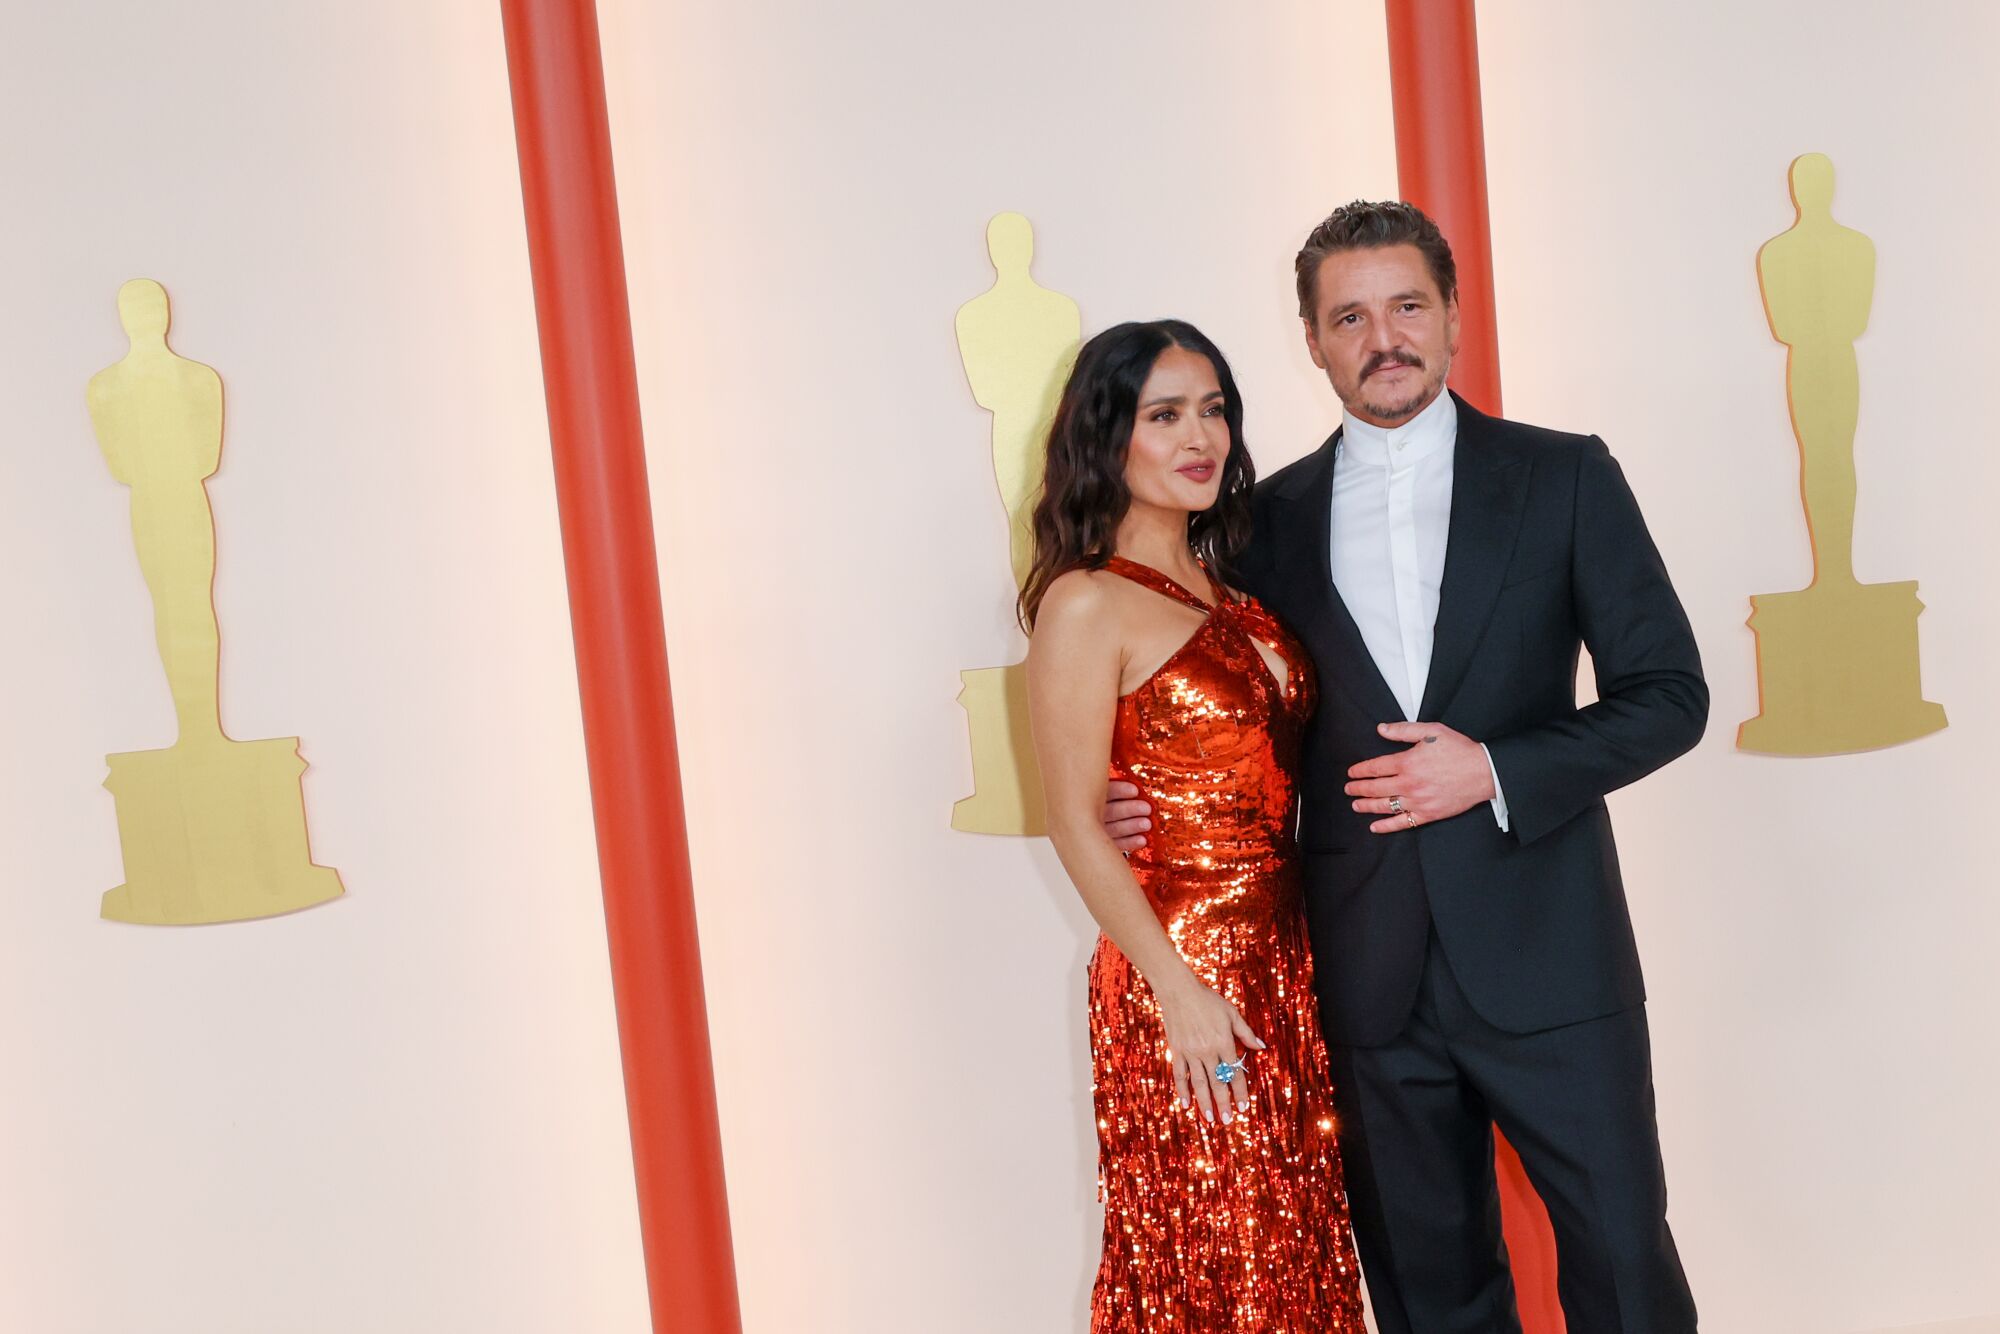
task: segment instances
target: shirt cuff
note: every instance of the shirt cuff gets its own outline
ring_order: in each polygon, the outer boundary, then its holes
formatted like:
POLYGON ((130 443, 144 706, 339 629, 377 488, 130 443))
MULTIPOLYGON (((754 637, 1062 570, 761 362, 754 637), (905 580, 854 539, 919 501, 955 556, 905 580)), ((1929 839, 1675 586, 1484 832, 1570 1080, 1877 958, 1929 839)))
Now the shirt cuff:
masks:
POLYGON ((1495 796, 1488 802, 1501 832, 1508 832, 1510 828, 1509 812, 1498 774, 1489 749, 1482 743, 1481 748, 1487 759, 1493 782, 1495 796))

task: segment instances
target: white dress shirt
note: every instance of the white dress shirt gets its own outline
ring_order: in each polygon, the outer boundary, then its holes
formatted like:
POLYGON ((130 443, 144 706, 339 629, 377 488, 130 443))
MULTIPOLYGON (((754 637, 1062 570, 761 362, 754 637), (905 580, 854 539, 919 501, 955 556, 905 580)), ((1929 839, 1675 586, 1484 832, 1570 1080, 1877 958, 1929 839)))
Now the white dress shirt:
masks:
MULTIPOLYGON (((1457 423, 1457 409, 1449 393, 1442 393, 1420 413, 1399 427, 1386 429, 1346 415, 1333 471, 1330 561, 1333 582, 1375 663, 1409 720, 1416 722, 1429 674, 1449 530, 1457 423)), ((1510 824, 1496 769, 1491 807, 1502 831, 1510 824)))

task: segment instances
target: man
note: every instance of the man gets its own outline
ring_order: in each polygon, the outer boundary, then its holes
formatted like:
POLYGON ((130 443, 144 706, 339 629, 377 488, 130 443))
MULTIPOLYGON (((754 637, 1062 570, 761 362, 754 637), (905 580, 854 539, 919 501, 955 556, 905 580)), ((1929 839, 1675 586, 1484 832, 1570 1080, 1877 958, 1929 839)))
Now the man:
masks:
MULTIPOLYGON (((1443 389, 1458 336, 1455 266, 1435 223, 1409 204, 1354 202, 1314 229, 1296 261, 1307 349, 1344 404, 1344 423, 1320 449, 1257 487, 1254 540, 1235 575, 1306 643, 1317 664, 1322 698, 1305 746, 1300 834, 1318 997, 1337 1082, 1342 1150, 1362 1264, 1381 1334, 1486 1334, 1520 1329, 1501 1231, 1491 1125, 1508 1135, 1550 1211, 1558 1247, 1560 1299, 1573 1334, 1651 1334, 1695 1329, 1693 1304, 1667 1224, 1641 975, 1604 798, 1692 748, 1704 729, 1709 703, 1691 630, 1623 475, 1601 441, 1490 418, 1443 389), (1600 700, 1578 710, 1573 688, 1580 644, 1591 650, 1600 700)), ((1113 785, 1106 828, 1128 850, 1143 841, 1146 809, 1129 786, 1113 785)))

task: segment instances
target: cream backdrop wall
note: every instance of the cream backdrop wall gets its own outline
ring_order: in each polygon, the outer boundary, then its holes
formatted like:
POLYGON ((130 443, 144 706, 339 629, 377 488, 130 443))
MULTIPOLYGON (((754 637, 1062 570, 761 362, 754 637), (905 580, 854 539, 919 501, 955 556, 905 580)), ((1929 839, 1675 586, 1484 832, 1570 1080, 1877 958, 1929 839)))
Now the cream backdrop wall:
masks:
POLYGON ((1990 224, 2000 206, 2000 169, 1976 148, 2000 113, 1989 57, 2000 37, 2000 12, 1982 4, 1587 6, 1537 2, 1481 6, 1482 63, 1503 358, 1511 413, 1601 432, 1625 462, 1695 620, 1715 701, 1708 738, 1692 757, 1616 801, 1621 847, 1651 985, 1662 1121, 1677 1232, 1712 1329, 1842 1331, 2000 1314, 2000 1237, 1989 1223, 2000 1180, 1992 1111, 2000 1092, 2000 986, 1991 963, 2000 925, 1990 842, 1999 700, 1990 677, 2000 632, 1996 611, 1995 458, 1983 394, 1996 350, 1989 312, 2000 292, 1990 224), (1920 580, 1926 697, 1945 703, 1952 726, 1926 741, 1875 754, 1803 762, 1733 752, 1734 726, 1758 711, 1746 595, 1803 586, 1811 570, 1783 392, 1784 352, 1763 327, 1754 248, 1791 224, 1785 166, 1804 151, 1826 152, 1838 170, 1835 216, 1877 244, 1876 298, 1860 357, 1856 571, 1864 581, 1920 580))
MULTIPOLYGON (((746 1318, 753 1330, 1076 1329, 1094 1237, 1079 974, 1090 930, 1045 847, 951 833, 948 803, 970 789, 956 672, 1010 660, 1003 519, 950 334, 953 309, 989 283, 980 225, 1010 207, 1038 224, 1037 279, 1079 300, 1087 328, 1171 311, 1201 323, 1237 360, 1259 463, 1270 470, 1319 443, 1337 411, 1290 321, 1289 259, 1304 229, 1334 203, 1396 189, 1379 4, 937 7, 902 3, 676 8, 612 0, 603 16, 680 698, 697 870, 746 1318)), ((1982 866, 1995 705, 1982 679, 1993 637, 1990 459, 1977 400, 1996 273, 1985 241, 2000 176, 1964 150, 1964 128, 1994 123, 1987 59, 1997 24, 1982 7, 1704 3, 1679 8, 1488 3, 1481 14, 1503 369, 1514 415, 1606 436, 1632 476, 1695 621, 1717 697, 1710 735, 1693 757, 1613 801, 1653 991, 1662 1121, 1678 1232, 1709 1328, 1727 1334, 1832 1334, 2000 1314, 2000 1245, 1982 1219, 2000 1179, 1987 1125, 2000 1077, 1992 1036, 2000 995, 1985 966, 1998 917, 1982 866), (1927 687, 1953 719, 1945 735, 1887 754, 1795 763, 1735 754, 1734 726, 1756 710, 1747 597, 1810 577, 1778 347, 1764 329, 1752 263, 1758 244, 1790 225, 1785 165, 1818 148, 1842 169, 1837 214, 1881 247, 1875 322, 1862 346, 1862 577, 1922 580, 1927 687)))
MULTIPOLYGON (((497 13, 488 6, 211 4, 19 9, 0 73, 6 240, 0 577, 0 850, 0 1328, 43 1331, 643 1329, 645 1316, 497 13), (82 409, 83 378, 122 353, 111 297, 142 272, 175 295, 177 347, 223 372, 230 434, 218 479, 226 722, 239 735, 303 735, 316 852, 348 880, 344 902, 277 923, 161 932, 98 923, 95 898, 120 872, 101 755, 166 742, 167 709, 119 490, 104 472, 82 409)), ((1038 279, 1080 301, 1087 327, 1169 312, 1198 321, 1233 355, 1266 471, 1315 446, 1336 416, 1290 320, 1289 255, 1326 207, 1396 188, 1381 7, 1373 2, 955 9, 913 4, 689 6, 601 2, 744 1308, 751 1334, 973 1334, 1077 1328, 1095 1241, 1080 974, 1091 931, 1044 845, 952 833, 949 803, 970 789, 957 671, 1011 660, 1004 519, 951 337, 951 312, 989 283, 982 224, 1012 207, 1039 226, 1038 279)), ((1481 31, 1503 367, 1513 416, 1606 435, 1633 479, 1695 621, 1717 700, 1708 741, 1668 772, 1613 800, 1649 974, 1675 1224, 1710 1329, 1728 1334, 1845 1334, 2000 1313, 2000 1246, 1984 1219, 1996 1190, 1995 909, 1983 868, 1995 474, 1979 408, 1998 176, 1964 149, 1995 114, 1985 7, 1704 3, 1663 11, 1519 1, 1483 6, 1481 31), (1927 693, 1952 713, 1943 736, 1876 756, 1796 763, 1735 754, 1733 725, 1756 708, 1746 597, 1808 576, 1777 347, 1761 327, 1753 250, 1788 224, 1784 164, 1817 148, 1841 168, 1836 214, 1881 248, 1874 322, 1862 346, 1860 574, 1922 580, 1927 693)))
POLYGON ((644 1329, 646 1316, 499 17, 494 5, 92 3, 9 7, 0 58, 0 266, 0 877, 0 1328, 12 1334, 250 1334, 644 1329), (176 347, 220 369, 227 443, 211 492, 219 530, 224 722, 239 737, 302 735, 314 852, 344 875, 347 897, 294 918, 222 927, 136 928, 97 920, 98 895, 121 878, 103 755, 169 743, 173 719, 127 524, 127 493, 107 475, 84 410, 84 380, 124 353, 114 296, 136 274, 161 279, 174 299, 176 347))
POLYGON ((1236 358, 1261 459, 1271 466, 1316 444, 1329 425, 1324 386, 1294 346, 1289 267, 1301 230, 1336 198, 1394 191, 1383 11, 1372 1, 1237 8, 1177 1, 1137 9, 1045 1, 977 8, 896 3, 669 6, 614 1, 601 7, 662 557, 746 1329, 772 1334, 999 1334, 1080 1329, 1097 1236, 1081 982, 1091 929, 1046 844, 953 832, 950 804, 972 790, 965 717, 954 701, 960 669, 1016 661, 1006 527, 988 450, 988 416, 972 402, 953 339, 955 308, 992 284, 983 231, 992 213, 1020 209, 1037 227, 1036 280, 1079 301, 1087 332, 1123 318, 1176 314, 1197 322, 1236 358))

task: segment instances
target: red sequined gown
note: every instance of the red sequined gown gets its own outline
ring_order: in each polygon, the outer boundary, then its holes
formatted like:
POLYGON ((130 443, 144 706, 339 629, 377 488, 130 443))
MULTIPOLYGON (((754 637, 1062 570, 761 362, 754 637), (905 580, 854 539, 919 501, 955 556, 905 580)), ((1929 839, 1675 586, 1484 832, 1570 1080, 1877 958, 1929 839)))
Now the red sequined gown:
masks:
POLYGON ((1336 1148, 1331 1076, 1316 1014, 1295 844, 1295 776, 1301 733, 1315 696, 1311 664, 1295 639, 1254 600, 1235 602, 1218 592, 1213 607, 1152 568, 1114 557, 1107 569, 1209 614, 1200 627, 1145 683, 1119 701, 1111 755, 1112 776, 1135 783, 1154 808, 1148 844, 1128 862, 1183 959, 1238 1010, 1267 1047, 1249 1055, 1244 1076, 1252 1103, 1227 1126, 1177 1104, 1161 1015, 1147 983, 1110 940, 1101 938, 1089 966, 1090 1026, 1105 1232, 1092 1306, 1091 1334, 1333 1334, 1363 1331, 1357 1267, 1336 1148), (1289 666, 1281 688, 1252 640, 1273 648, 1289 666))

